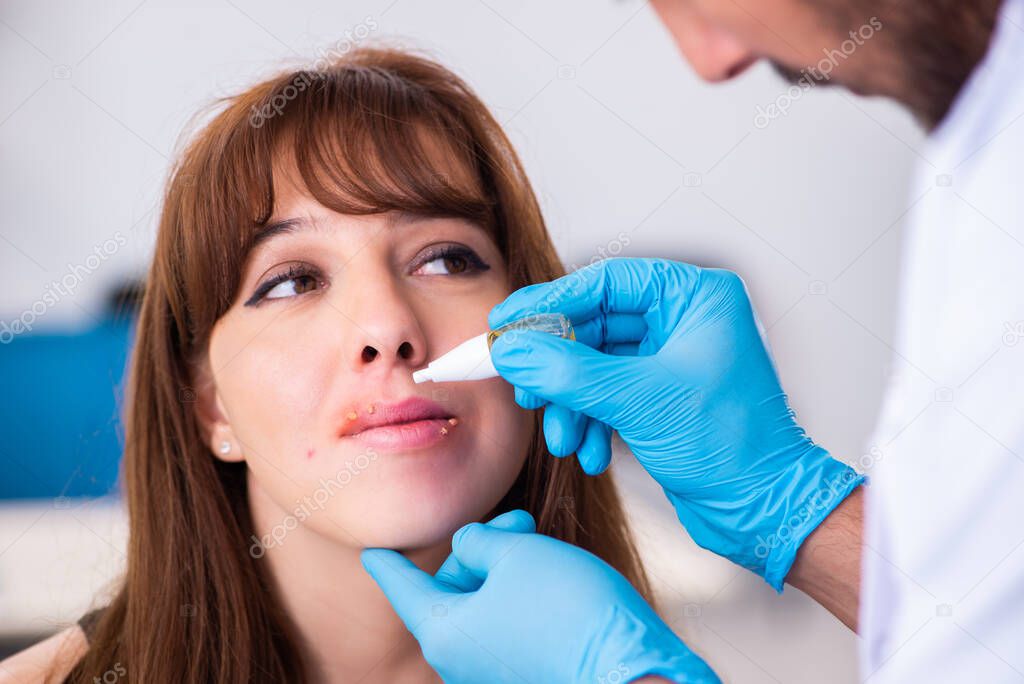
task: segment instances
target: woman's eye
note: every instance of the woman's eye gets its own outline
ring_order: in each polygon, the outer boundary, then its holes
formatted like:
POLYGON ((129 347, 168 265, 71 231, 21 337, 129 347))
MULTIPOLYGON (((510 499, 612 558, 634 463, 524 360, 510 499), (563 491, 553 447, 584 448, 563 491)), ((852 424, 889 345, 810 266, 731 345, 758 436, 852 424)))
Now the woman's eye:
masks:
POLYGON ((317 279, 310 275, 298 275, 287 279, 277 284, 265 293, 265 299, 276 299, 289 297, 305 293, 314 289, 318 286, 317 279))
POLYGON ((439 253, 426 258, 417 269, 417 273, 424 275, 460 275, 487 270, 491 268, 485 263, 472 250, 461 248, 449 248, 439 253))
POLYGON ((305 265, 293 265, 284 272, 270 278, 258 286, 250 298, 245 302, 245 306, 254 306, 266 299, 285 299, 306 293, 323 287, 325 283, 322 282, 318 272, 305 265))

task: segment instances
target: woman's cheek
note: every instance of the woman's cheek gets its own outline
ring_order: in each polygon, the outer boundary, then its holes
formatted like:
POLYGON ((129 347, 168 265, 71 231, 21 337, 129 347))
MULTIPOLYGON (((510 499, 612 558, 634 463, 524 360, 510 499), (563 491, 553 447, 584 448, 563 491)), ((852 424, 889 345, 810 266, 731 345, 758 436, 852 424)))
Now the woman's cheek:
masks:
POLYGON ((240 409, 231 421, 241 421, 235 428, 258 437, 257 441, 278 451, 289 450, 282 457, 304 455, 303 442, 310 442, 310 446, 328 436, 330 426, 317 424, 326 409, 327 386, 336 371, 325 359, 326 355, 277 341, 270 345, 260 344, 248 352, 244 352, 235 367, 238 371, 232 385, 235 403, 240 409), (325 434, 317 434, 318 429, 325 434))

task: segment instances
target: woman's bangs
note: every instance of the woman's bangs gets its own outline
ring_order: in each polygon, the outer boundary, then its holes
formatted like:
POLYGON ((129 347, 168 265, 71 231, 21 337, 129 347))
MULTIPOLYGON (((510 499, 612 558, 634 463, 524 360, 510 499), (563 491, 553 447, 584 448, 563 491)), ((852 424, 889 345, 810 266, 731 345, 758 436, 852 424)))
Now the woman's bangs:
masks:
POLYGON ((396 210, 427 216, 453 216, 473 221, 489 232, 493 231, 495 202, 485 170, 486 166, 466 124, 423 89, 375 69, 350 65, 316 76, 306 75, 310 85, 285 106, 277 126, 270 127, 276 172, 295 172, 314 200, 338 213, 362 215, 396 210))

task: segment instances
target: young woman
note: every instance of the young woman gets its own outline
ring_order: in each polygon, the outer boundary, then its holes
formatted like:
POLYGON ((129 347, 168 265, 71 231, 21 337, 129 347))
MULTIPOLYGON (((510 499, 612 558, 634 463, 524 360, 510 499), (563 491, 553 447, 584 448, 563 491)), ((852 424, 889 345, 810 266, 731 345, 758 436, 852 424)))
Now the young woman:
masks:
POLYGON ((415 385, 410 374, 459 342, 486 329, 487 312, 516 288, 563 274, 528 181, 504 133, 474 93, 450 71, 427 59, 394 49, 360 49, 317 71, 286 72, 228 100, 184 150, 168 182, 133 353, 125 421, 124 490, 130 522, 127 573, 111 601, 69 629, 7 662, 10 673, 47 663, 37 679, 160 682, 437 682, 414 640, 358 560, 363 547, 393 547, 430 572, 449 554, 451 533, 465 523, 522 507, 536 517, 538 531, 589 549, 618 569, 644 594, 649 594, 611 478, 585 476, 574 459, 554 459, 545 447, 540 413, 521 409, 504 380, 415 385))

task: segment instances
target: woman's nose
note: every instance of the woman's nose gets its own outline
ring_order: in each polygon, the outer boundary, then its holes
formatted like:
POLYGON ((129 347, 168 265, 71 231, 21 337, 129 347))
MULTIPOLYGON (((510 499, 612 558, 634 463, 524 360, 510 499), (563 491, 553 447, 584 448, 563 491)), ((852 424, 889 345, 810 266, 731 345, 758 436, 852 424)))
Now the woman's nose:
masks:
MULTIPOLYGON (((369 364, 388 356, 387 342, 379 343, 375 346, 372 344, 365 344, 360 352, 361 362, 364 364, 369 364), (384 350, 378 349, 378 346, 384 347, 384 350)), ((403 340, 398 346, 397 350, 393 356, 396 361, 400 360, 407 361, 413 358, 416 353, 414 345, 409 340, 403 340)))
POLYGON ((419 319, 407 300, 397 288, 378 279, 374 286, 348 295, 348 302, 340 305, 343 311, 347 309, 348 326, 351 332, 345 353, 352 368, 359 371, 378 370, 383 372, 397 366, 413 370, 427 363, 427 344, 419 319))

